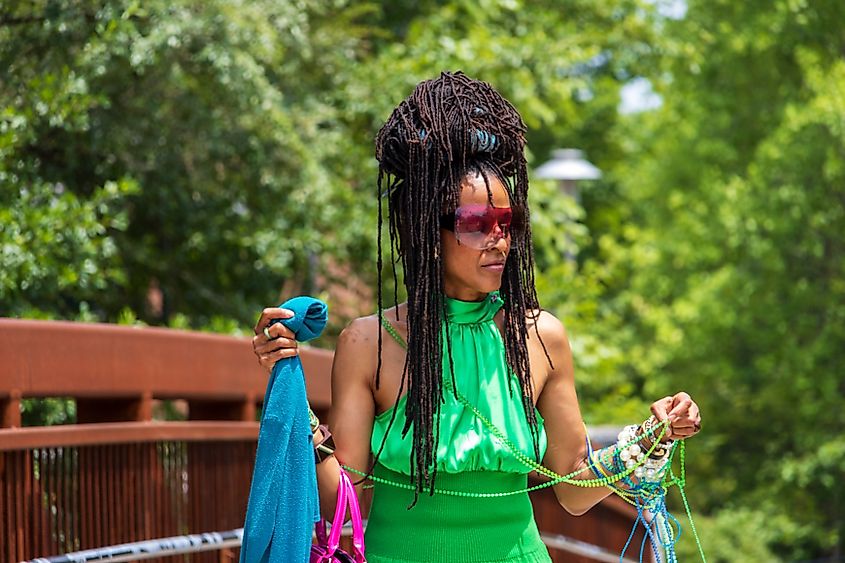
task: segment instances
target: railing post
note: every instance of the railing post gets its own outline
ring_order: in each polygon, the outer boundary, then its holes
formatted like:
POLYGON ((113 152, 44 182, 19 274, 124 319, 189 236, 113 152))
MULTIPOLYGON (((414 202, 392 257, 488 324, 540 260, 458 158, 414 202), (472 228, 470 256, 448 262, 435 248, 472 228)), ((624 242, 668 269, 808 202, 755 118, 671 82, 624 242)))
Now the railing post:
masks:
POLYGON ((16 389, 11 389, 6 397, 0 397, 0 427, 5 428, 21 427, 21 412, 20 408, 21 396, 20 390, 16 389))

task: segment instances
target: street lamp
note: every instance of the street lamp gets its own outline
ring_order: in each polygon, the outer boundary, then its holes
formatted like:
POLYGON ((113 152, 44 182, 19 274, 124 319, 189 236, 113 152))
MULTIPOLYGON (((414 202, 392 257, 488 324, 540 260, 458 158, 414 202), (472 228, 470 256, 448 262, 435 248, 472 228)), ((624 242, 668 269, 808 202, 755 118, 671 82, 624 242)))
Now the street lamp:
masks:
MULTIPOLYGON (((574 201, 580 204, 580 195, 577 188, 577 181, 582 180, 597 180, 603 175, 598 168, 584 158, 583 151, 576 149, 558 149, 553 151, 551 160, 538 167, 536 171, 536 177, 543 179, 553 179, 558 181, 561 189, 574 201)), ((575 244, 570 231, 566 229, 567 248, 564 253, 567 261, 574 264, 576 261, 575 244)))
POLYGON ((553 151, 551 160, 538 167, 536 171, 536 177, 542 179, 554 179, 560 182, 561 189, 575 200, 580 202, 580 197, 577 188, 577 181, 582 180, 596 180, 602 177, 601 170, 585 159, 582 150, 569 148, 570 149, 558 149, 553 151))

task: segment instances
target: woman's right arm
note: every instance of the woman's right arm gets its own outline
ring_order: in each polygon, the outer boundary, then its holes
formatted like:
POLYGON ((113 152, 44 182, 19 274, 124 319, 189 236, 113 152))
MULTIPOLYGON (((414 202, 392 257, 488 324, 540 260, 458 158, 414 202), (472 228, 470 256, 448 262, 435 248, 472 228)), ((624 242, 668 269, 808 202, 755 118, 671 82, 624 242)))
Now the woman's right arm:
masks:
MULTIPOLYGON (((349 324, 340 335, 334 357, 331 382, 332 404, 328 426, 333 435, 336 448, 335 454, 316 466, 319 489, 321 512, 324 518, 331 519, 334 513, 339 476, 339 462, 364 473, 369 469, 370 457, 370 442, 375 413, 375 404, 371 386, 376 368, 377 354, 377 325, 372 318, 360 318, 349 324)), ((349 475, 353 482, 359 480, 360 476, 350 472, 349 475)), ((360 499, 363 484, 356 487, 360 499)))
MULTIPOLYGON (((339 461, 364 473, 369 467, 369 447, 375 412, 375 406, 371 385, 376 370, 378 325, 374 318, 363 318, 352 321, 340 335, 334 356, 331 380, 332 405, 328 425, 333 436, 336 448, 335 454, 316 466, 321 510, 322 517, 331 520, 335 511, 337 489, 339 482, 339 461)), ((269 325, 272 320, 292 317, 292 312, 277 308, 266 308, 254 328, 253 348, 260 363, 269 373, 278 360, 298 355, 297 345, 292 332, 280 323, 269 325), (266 336, 263 329, 269 326, 270 340, 266 336)), ((313 442, 318 443, 323 437, 318 429, 313 442)), ((359 476, 350 473, 351 480, 357 481, 359 476)), ((357 487, 360 499, 362 485, 357 487)))

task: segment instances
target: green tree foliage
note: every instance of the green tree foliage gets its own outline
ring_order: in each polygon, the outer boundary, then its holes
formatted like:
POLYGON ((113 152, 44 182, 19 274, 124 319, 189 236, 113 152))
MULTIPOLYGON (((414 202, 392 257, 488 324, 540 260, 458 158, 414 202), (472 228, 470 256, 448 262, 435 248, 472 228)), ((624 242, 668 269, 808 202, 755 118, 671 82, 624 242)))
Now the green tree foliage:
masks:
MULTIPOLYGON (((665 100, 660 111, 633 117, 627 127, 632 155, 612 172, 625 208, 624 221, 610 241, 599 240, 597 259, 614 272, 613 282, 599 300, 603 306, 599 331, 628 355, 624 363, 649 397, 680 389, 689 390, 701 403, 706 431, 690 450, 693 505, 713 515, 704 535, 743 531, 784 561, 841 554, 845 521, 843 499, 837 485, 845 468, 841 430, 845 424, 842 406, 845 302, 845 102, 845 63, 843 59, 845 8, 841 2, 690 2, 684 19, 664 22, 666 57, 650 75, 665 100)), ((712 537, 713 559, 721 561, 758 560, 738 557, 739 544, 712 537)))
POLYGON ((251 321, 259 304, 275 301, 281 278, 313 279, 308 256, 328 253, 343 261, 368 251, 363 208, 353 205, 358 187, 342 165, 351 144, 344 128, 336 126, 338 109, 327 104, 324 92, 334 90, 362 47, 357 22, 366 10, 353 7, 338 15, 321 2, 76 2, 26 2, 9 5, 0 21, 1 113, 0 164, 4 212, 12 220, 2 232, 3 263, 15 265, 0 287, 0 314, 40 311, 55 316, 72 316, 87 304, 98 318, 112 320, 127 305, 151 322, 161 322, 176 313, 189 315, 194 326, 217 316, 251 321), (165 306, 162 316, 144 311, 147 289, 156 284, 164 290, 165 306), (331 235, 341 223, 343 237, 331 235))

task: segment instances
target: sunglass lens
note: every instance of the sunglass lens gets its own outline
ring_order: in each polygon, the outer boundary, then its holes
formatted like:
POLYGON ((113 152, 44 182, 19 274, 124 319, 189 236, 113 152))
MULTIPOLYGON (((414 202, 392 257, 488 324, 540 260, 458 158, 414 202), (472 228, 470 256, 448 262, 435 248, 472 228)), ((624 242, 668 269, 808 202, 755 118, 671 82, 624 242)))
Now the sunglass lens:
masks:
POLYGON ((508 236, 513 213, 510 208, 496 208, 483 205, 469 205, 460 207, 455 211, 455 233, 459 243, 477 249, 486 249, 498 240, 494 229, 498 224, 502 236, 508 236))

